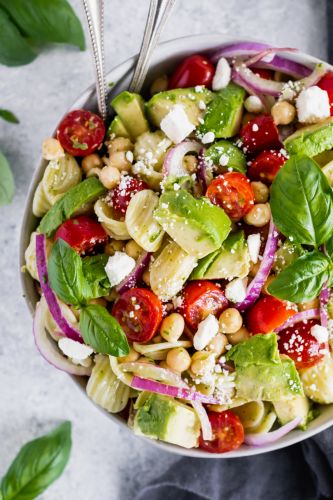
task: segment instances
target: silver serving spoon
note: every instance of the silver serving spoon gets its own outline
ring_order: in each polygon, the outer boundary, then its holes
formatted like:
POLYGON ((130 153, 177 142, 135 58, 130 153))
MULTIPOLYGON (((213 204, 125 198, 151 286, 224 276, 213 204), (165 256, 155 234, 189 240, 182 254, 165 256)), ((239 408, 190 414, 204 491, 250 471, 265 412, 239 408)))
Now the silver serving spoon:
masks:
MULTIPOLYGON (((96 87, 98 107, 100 113, 104 120, 107 118, 107 96, 105 78, 104 49, 104 7, 103 0, 82 0, 86 16, 91 43, 96 79, 96 87)), ((143 39, 140 51, 129 90, 133 92, 140 92, 149 68, 149 64, 152 53, 156 45, 175 0, 150 0, 150 5, 143 39)))

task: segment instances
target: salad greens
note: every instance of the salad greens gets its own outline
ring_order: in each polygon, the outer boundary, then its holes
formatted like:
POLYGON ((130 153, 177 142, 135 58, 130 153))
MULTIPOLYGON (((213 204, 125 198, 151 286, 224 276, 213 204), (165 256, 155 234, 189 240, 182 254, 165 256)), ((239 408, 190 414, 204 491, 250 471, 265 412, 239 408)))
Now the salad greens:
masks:
POLYGON ((69 459, 71 448, 71 423, 66 421, 51 432, 44 436, 31 441, 24 445, 10 466, 7 472, 1 481, 0 486, 0 498, 4 500, 33 500, 38 496, 52 483, 61 475, 69 459))

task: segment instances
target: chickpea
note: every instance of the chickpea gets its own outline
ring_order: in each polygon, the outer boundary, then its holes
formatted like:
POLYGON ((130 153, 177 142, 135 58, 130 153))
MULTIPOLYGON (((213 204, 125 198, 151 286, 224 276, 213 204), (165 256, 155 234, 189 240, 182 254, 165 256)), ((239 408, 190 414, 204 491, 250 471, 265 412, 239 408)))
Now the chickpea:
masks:
POLYGON ((291 123, 294 119, 296 114, 296 110, 294 106, 290 103, 286 101, 277 101, 273 106, 271 110, 271 114, 276 125, 287 125, 291 123))
POLYGON ((132 142, 127 138, 121 137, 117 137, 108 143, 108 151, 109 155, 110 155, 117 152, 132 151, 133 151, 134 147, 132 142))
POLYGON ((118 240, 112 239, 110 242, 105 245, 104 250, 104 251, 107 255, 112 256, 114 255, 116 251, 122 251, 123 249, 124 242, 120 240, 118 240))
POLYGON ((118 169, 114 167, 110 166, 105 166, 100 172, 99 178, 102 184, 108 189, 112 189, 116 187, 119 183, 121 179, 121 175, 118 169))
POLYGON ((203 376, 213 371, 215 364, 215 358, 212 354, 206 351, 196 352, 192 357, 191 364, 191 372, 195 375, 199 376, 203 376))
POLYGON ((101 169, 97 167, 95 167, 91 168, 86 174, 86 177, 90 177, 95 176, 99 177, 101 172, 101 169))
POLYGON ((244 106, 246 110, 250 113, 260 113, 264 111, 264 107, 262 102, 259 97, 253 95, 248 97, 247 98, 244 103, 244 106))
POLYGON ((48 138, 43 141, 42 146, 42 155, 44 159, 49 160, 55 160, 60 158, 64 156, 65 154, 64 150, 58 140, 54 138, 48 138))
POLYGON ((225 348, 228 343, 228 340, 226 336, 222 334, 218 333, 210 342, 207 348, 208 351, 214 354, 215 358, 221 355, 225 352, 225 348))
POLYGON ((193 155, 186 155, 183 159, 183 165, 189 174, 192 174, 196 172, 198 164, 198 159, 193 155))
POLYGON ((161 324, 160 331, 161 336, 166 340, 170 342, 175 342, 179 339, 182 334, 184 330, 185 325, 184 318, 178 313, 172 313, 164 318, 161 324))
POLYGON ((89 300, 89 304, 95 305, 99 305, 103 307, 106 307, 107 305, 107 301, 102 297, 98 298, 97 298, 89 300))
POLYGON ((148 286, 150 286, 150 273, 149 269, 145 269, 144 273, 143 271, 142 279, 144 283, 148 286))
POLYGON ((81 167, 86 175, 91 169, 96 168, 102 168, 103 164, 102 160, 98 155, 94 153, 95 154, 91 154, 84 157, 81 163, 81 167))
POLYGON ((167 364, 165 360, 163 360, 159 363, 159 367, 166 369, 169 369, 170 371, 170 368, 167 364))
POLYGON ((118 358, 118 362, 119 361, 123 363, 128 362, 134 362, 138 360, 140 356, 138 352, 133 349, 135 348, 131 347, 129 352, 128 355, 121 357, 118 358))
POLYGON ((242 120, 242 125, 245 125, 255 118, 256 118, 256 115, 254 113, 250 113, 246 112, 247 113, 244 113, 242 120))
POLYGON ((169 350, 166 358, 166 362, 169 368, 180 373, 184 371, 188 370, 191 364, 191 358, 187 350, 183 347, 180 347, 169 350))
POLYGON ((262 227, 270 222, 271 214, 270 205, 267 203, 263 204, 259 203, 254 205, 250 211, 244 216, 244 220, 247 224, 252 225, 256 227, 262 227))
POLYGON ((221 314, 219 318, 219 326, 222 333, 228 334, 232 334, 237 332, 241 328, 243 323, 243 319, 239 311, 235 308, 226 308, 221 314))
POLYGON ((254 199, 255 203, 265 203, 268 201, 269 195, 269 188, 263 183, 259 181, 255 181, 250 183, 254 193, 254 199))
POLYGON ((154 360, 151 359, 147 357, 143 356, 142 356, 140 357, 139 357, 137 361, 140 363, 155 364, 154 360))
POLYGON ((126 243, 125 248, 127 255, 135 259, 136 260, 138 259, 142 252, 142 248, 133 240, 131 240, 126 243))
POLYGON ((312 300, 307 302, 301 303, 298 304, 298 310, 301 311, 306 311, 306 310, 319 308, 320 304, 319 305, 319 300, 320 299, 316 298, 312 300))
POLYGON ((268 286, 274 281, 275 277, 274 275, 269 275, 265 282, 263 287, 262 289, 262 293, 266 295, 270 295, 270 294, 268 290, 268 286))
POLYGON ((244 341, 248 339, 250 335, 249 336, 249 331, 243 325, 237 332, 233 334, 228 336, 228 340, 231 345, 234 345, 244 341))
POLYGON ((152 96, 157 93, 167 90, 168 86, 168 79, 166 75, 162 75, 153 81, 150 88, 150 93, 152 96))
POLYGON ((126 171, 126 172, 130 171, 132 164, 128 159, 127 156, 127 152, 123 151, 118 151, 109 155, 109 158, 104 158, 105 163, 110 167, 116 168, 120 171, 126 171))

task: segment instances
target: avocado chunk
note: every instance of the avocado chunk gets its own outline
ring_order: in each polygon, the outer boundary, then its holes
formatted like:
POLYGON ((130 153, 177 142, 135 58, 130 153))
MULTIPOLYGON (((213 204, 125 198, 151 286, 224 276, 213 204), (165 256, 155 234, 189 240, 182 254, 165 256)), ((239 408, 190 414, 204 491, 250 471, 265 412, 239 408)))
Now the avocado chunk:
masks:
POLYGON ((285 147, 289 154, 296 154, 301 153, 311 157, 318 155, 327 150, 331 150, 333 147, 333 116, 321 122, 310 126, 301 128, 287 138, 284 142, 285 147))
POLYGON ((281 246, 277 251, 275 255, 275 259, 273 264, 273 268, 274 272, 279 273, 290 265, 297 260, 300 256, 304 254, 304 251, 301 245, 292 244, 289 240, 285 240, 281 246))
POLYGON ((159 127, 162 120, 170 111, 177 103, 182 105, 191 123, 196 126, 199 124, 199 119, 203 116, 204 112, 202 104, 207 105, 213 98, 214 93, 204 87, 194 87, 196 88, 177 89, 165 91, 154 95, 146 104, 147 114, 150 121, 154 126, 159 127))
POLYGON ((297 417, 302 417, 302 422, 298 425, 301 427, 305 427, 307 423, 309 411, 310 411, 310 403, 309 399, 305 396, 298 395, 288 400, 278 401, 273 402, 274 409, 277 415, 279 421, 281 425, 284 425, 297 417))
POLYGON ((129 134, 131 139, 134 140, 140 135, 149 130, 149 125, 145 115, 145 104, 141 95, 124 91, 112 100, 112 105, 129 134))
POLYGON ((278 352, 277 336, 273 333, 269 334, 259 334, 252 337, 248 340, 234 346, 227 354, 227 359, 234 361, 236 370, 235 384, 237 397, 242 399, 251 400, 277 401, 288 400, 298 395, 303 395, 302 385, 294 363, 291 359, 281 359, 278 352))
POLYGON ((229 138, 234 136, 238 133, 240 129, 243 110, 243 104, 246 93, 244 89, 233 83, 229 83, 229 85, 215 94, 214 98, 208 106, 204 118, 204 122, 199 127, 199 135, 202 136, 208 132, 213 132, 216 138, 229 138))
POLYGON ((243 231, 239 231, 229 235, 227 239, 224 242, 220 250, 215 251, 199 261, 191 276, 191 279, 226 279, 230 280, 234 278, 243 278, 248 275, 250 267, 250 258, 243 231))
POLYGON ((204 197, 197 199, 182 188, 177 191, 173 190, 166 191, 161 195, 158 208, 154 211, 154 217, 175 242, 189 254, 197 258, 202 258, 221 247, 222 243, 227 237, 230 231, 231 226, 231 222, 229 218, 221 208, 212 204, 208 198, 204 197))
POLYGON ((220 140, 208 148, 205 154, 206 161, 209 165, 212 164, 225 168, 225 170, 230 169, 237 172, 246 173, 247 168, 246 163, 246 158, 243 152, 236 146, 229 141, 225 140, 220 140))
POLYGON ((133 429, 135 434, 142 435, 155 439, 157 439, 186 448, 198 447, 198 440, 200 433, 200 425, 198 417, 192 408, 170 397, 152 393, 142 393, 136 405, 137 410, 134 419, 133 429))
POLYGON ((107 132, 107 136, 108 138, 115 137, 123 137, 128 138, 130 137, 128 132, 122 121, 119 116, 115 116, 115 117, 110 124, 107 132))

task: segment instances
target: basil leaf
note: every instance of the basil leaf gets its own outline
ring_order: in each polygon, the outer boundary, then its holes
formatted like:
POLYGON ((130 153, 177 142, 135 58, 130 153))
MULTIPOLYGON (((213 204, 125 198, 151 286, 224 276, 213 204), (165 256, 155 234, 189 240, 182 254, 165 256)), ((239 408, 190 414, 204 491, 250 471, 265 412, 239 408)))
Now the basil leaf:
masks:
POLYGON ((97 254, 99 255, 85 257, 82 261, 82 269, 83 275, 87 283, 87 288, 89 288, 89 299, 92 299, 104 296, 109 294, 111 286, 107 275, 105 271, 105 267, 108 261, 108 255, 104 254, 97 254))
POLYGON ((318 251, 314 251, 303 255, 277 275, 277 276, 271 283, 268 288, 270 294, 280 299, 298 303, 309 301, 318 296, 322 287, 329 277, 330 271, 330 264, 328 259, 325 255, 318 251))
POLYGON ((90 345, 99 353, 115 356, 126 356, 129 352, 129 345, 125 334, 121 327, 115 318, 109 314, 106 308, 99 305, 88 305, 81 310, 80 319, 80 331, 86 344, 90 345))
POLYGON ((49 283, 51 287, 57 295, 63 302, 71 304, 77 307, 85 303, 85 288, 86 286, 82 271, 82 265, 80 256, 72 249, 68 243, 61 239, 58 239, 52 248, 48 263, 48 271, 49 283))
POLYGON ((12 199, 14 194, 15 188, 13 175, 8 162, 4 155, 0 151, 0 205, 8 204, 12 199))
POLYGON ((34 60, 37 56, 37 54, 25 38, 21 34, 18 28, 11 20, 6 12, 0 7, 0 64, 3 64, 7 66, 17 66, 27 64, 34 60))
POLYGON ((19 121, 15 114, 10 111, 11 110, 4 109, 0 109, 0 118, 1 118, 8 122, 17 124, 19 121))
POLYGON ((49 237, 51 237, 56 230, 64 221, 68 219, 85 204, 95 200, 106 191, 105 188, 96 177, 90 177, 72 188, 59 200, 58 200, 44 216, 40 222, 39 231, 49 237))
POLYGON ((327 240, 332 230, 333 224, 333 192, 325 176, 317 164, 310 158, 305 155, 294 155, 286 162, 273 181, 271 190, 270 205, 274 222, 281 232, 295 243, 318 246, 327 240))
POLYGON ((0 4, 9 14, 23 34, 35 42, 50 43, 65 43, 77 46, 82 50, 85 48, 84 33, 80 22, 67 0, 9 0, 0 0, 0 4))
POLYGON ((38 496, 53 482, 61 475, 69 459, 71 448, 71 422, 64 422, 53 431, 46 435, 29 442, 22 448, 12 463, 6 474, 2 480, 0 488, 3 500, 32 500, 38 496))
POLYGON ((331 234, 331 235, 325 243, 325 249, 328 255, 332 260, 333 258, 333 234, 331 234))

